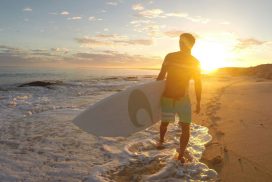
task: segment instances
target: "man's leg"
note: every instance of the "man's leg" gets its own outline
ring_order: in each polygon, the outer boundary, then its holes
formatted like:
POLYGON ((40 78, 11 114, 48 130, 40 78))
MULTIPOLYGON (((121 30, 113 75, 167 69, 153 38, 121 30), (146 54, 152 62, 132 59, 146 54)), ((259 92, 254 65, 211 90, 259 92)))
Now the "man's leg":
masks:
POLYGON ((169 122, 161 122, 160 129, 160 142, 163 143, 164 142, 164 138, 167 131, 167 129, 169 122))
POLYGON ((190 124, 186 123, 184 123, 180 122, 180 125, 182 129, 182 133, 180 137, 180 150, 178 159, 183 163, 185 162, 184 155, 187 145, 189 141, 190 135, 190 124))
POLYGON ((169 122, 171 122, 175 121, 175 112, 173 106, 173 99, 164 97, 162 97, 161 100, 161 116, 160 133, 160 141, 158 143, 157 147, 158 149, 162 149, 163 148, 162 145, 164 141, 164 138, 167 131, 167 129, 169 122))
POLYGON ((165 135, 167 131, 167 129, 169 122, 161 122, 160 127, 160 138, 159 142, 157 146, 158 149, 161 149, 163 144, 165 135))

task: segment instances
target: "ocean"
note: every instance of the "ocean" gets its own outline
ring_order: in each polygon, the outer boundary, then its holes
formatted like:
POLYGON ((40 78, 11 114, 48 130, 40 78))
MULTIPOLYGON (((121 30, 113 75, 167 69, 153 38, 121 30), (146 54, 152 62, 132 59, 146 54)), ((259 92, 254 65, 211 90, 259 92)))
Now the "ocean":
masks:
POLYGON ((34 68, 2 67, 0 71, 0 181, 181 181, 212 181, 216 179, 217 173, 199 161, 205 149, 204 145, 211 140, 207 127, 192 124, 191 136, 187 150, 193 158, 192 162, 182 165, 174 159, 179 143, 179 135, 181 131, 177 123, 170 126, 167 136, 166 148, 162 150, 155 149, 155 143, 158 138, 159 123, 143 131, 134 134, 129 137, 97 137, 82 131, 71 122, 74 117, 91 105, 100 100, 134 85, 141 84, 155 80, 158 70, 89 68, 65 69, 48 69, 34 68), (52 83, 46 87, 22 85, 34 81, 40 81, 52 83))

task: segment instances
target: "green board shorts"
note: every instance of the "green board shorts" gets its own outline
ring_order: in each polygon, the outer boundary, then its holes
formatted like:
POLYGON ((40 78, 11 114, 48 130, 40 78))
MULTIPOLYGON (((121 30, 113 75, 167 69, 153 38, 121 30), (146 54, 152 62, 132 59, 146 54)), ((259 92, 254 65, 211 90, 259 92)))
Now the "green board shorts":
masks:
POLYGON ((183 123, 190 124, 192 121, 191 105, 189 96, 187 95, 179 99, 175 99, 166 97, 162 97, 161 100, 161 122, 174 122, 176 114, 178 115, 179 119, 179 121, 183 123))

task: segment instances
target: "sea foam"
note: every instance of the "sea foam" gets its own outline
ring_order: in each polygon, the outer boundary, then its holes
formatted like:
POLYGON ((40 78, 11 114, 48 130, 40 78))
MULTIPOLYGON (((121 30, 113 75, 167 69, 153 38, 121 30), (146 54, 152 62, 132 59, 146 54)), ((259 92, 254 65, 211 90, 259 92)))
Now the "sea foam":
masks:
POLYGON ((196 124, 192 124, 190 141, 186 150, 187 155, 191 157, 193 161, 182 164, 177 160, 177 152, 179 145, 180 128, 177 123, 170 126, 167 135, 167 139, 164 150, 157 150, 156 146, 157 136, 159 135, 158 128, 158 124, 155 125, 126 139, 123 139, 105 138, 101 140, 105 149, 108 153, 108 155, 111 159, 111 161, 100 166, 95 166, 92 170, 92 175, 89 177, 89 181, 110 181, 113 179, 117 181, 182 181, 211 181, 217 179, 217 173, 213 169, 209 169, 208 166, 200 162, 199 161, 203 152, 206 149, 204 145, 211 140, 211 135, 208 134, 208 128, 196 124), (117 147, 115 143, 119 143, 117 147))

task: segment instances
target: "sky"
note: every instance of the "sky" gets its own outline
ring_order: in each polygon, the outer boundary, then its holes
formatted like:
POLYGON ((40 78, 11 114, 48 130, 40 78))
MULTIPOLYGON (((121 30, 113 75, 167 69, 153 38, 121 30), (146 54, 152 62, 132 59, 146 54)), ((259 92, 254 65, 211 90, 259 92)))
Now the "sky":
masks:
POLYGON ((272 1, 268 0, 148 0, 0 0, 0 66, 43 67, 109 67, 144 68, 159 68, 168 53, 179 51, 179 34, 186 32, 192 33, 197 40, 192 52, 195 57, 199 59, 203 70, 212 70, 220 67, 233 66, 246 67, 261 64, 272 63, 272 24, 270 19, 272 15, 272 1))

